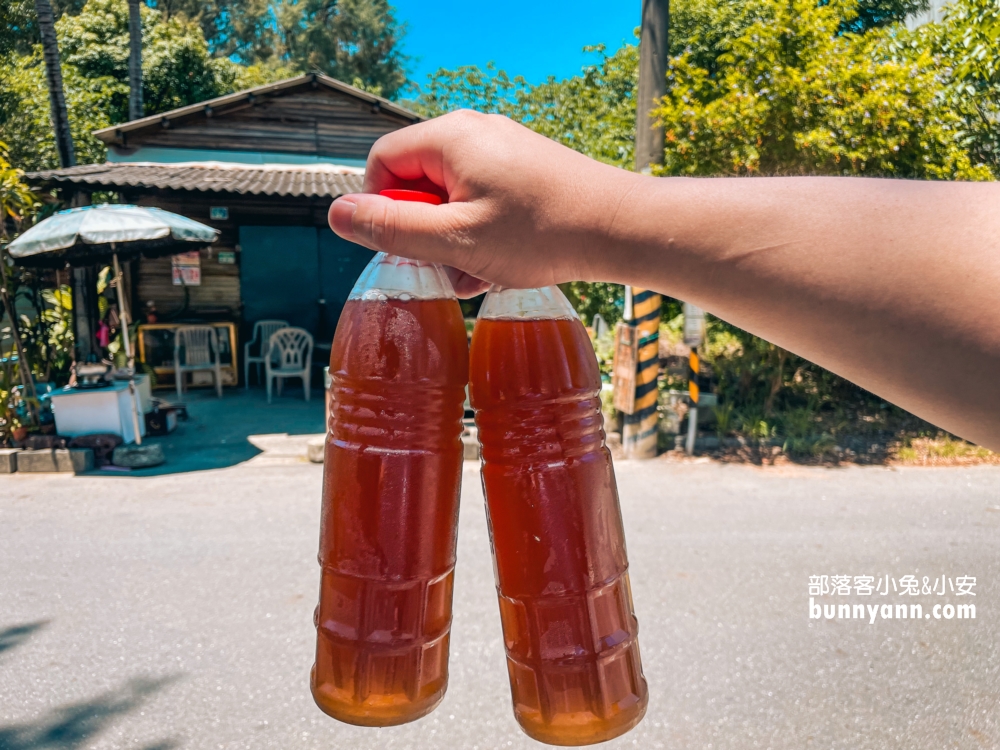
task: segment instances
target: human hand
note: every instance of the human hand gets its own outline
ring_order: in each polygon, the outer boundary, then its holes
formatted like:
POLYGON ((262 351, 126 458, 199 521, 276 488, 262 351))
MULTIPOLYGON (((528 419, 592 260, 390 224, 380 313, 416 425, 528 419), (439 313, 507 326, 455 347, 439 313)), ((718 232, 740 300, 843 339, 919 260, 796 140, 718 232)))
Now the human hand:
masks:
POLYGON ((632 175, 590 159, 501 116, 459 111, 390 133, 375 143, 368 158, 364 193, 341 196, 330 206, 329 225, 339 236, 372 249, 448 265, 458 296, 467 297, 486 291, 491 283, 515 287, 540 287, 570 280, 598 280, 602 245, 628 187, 624 179, 632 175), (393 200, 376 194, 391 187, 424 190, 441 195, 448 202, 439 206, 393 200))

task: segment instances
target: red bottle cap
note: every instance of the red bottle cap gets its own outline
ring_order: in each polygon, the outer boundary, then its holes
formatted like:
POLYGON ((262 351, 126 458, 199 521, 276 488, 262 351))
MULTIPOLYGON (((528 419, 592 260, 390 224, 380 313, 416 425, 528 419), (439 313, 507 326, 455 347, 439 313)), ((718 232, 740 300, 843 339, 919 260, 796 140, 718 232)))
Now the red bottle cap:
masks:
POLYGON ((404 189, 386 189, 379 192, 379 195, 395 200, 403 201, 420 202, 436 205, 439 205, 443 203, 442 197, 428 192, 404 189))

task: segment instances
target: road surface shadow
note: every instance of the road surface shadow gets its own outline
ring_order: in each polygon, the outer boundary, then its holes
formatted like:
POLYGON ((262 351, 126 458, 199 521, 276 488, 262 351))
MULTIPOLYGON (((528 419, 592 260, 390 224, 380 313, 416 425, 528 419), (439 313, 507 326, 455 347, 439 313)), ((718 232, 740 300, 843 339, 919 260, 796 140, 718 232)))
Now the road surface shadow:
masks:
MULTIPOLYGON (((106 730, 118 719, 137 708, 151 695, 177 679, 179 675, 155 679, 135 678, 119 688, 87 700, 59 707, 33 721, 7 726, 0 726, 0 750, 76 750, 88 747, 97 736, 106 730)), ((166 739, 144 746, 141 750, 170 750, 178 745, 176 740, 166 739)))
MULTIPOLYGON (((26 623, 5 628, 0 631, 0 654, 8 650, 15 648, 28 640, 32 635, 46 626, 49 622, 47 619, 33 622, 26 623)), ((0 744, 0 750, 4 749, 0 744)))

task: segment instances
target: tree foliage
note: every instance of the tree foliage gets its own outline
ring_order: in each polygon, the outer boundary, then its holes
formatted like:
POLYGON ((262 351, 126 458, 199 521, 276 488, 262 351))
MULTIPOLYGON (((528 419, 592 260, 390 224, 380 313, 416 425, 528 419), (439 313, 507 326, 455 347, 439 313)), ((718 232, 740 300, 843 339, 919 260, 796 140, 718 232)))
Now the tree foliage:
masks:
MULTIPOLYGON (((79 163, 104 161, 105 147, 91 135, 92 131, 128 120, 128 12, 126 0, 90 0, 79 15, 64 14, 56 24, 71 131, 79 163)), ((144 103, 145 115, 154 114, 291 75, 289 68, 239 65, 231 61, 211 57, 199 26, 181 16, 166 18, 158 10, 142 8, 144 103)), ((36 45, 28 55, 12 54, 0 60, 0 78, 5 82, 0 92, 0 137, 9 143, 12 161, 27 170, 58 166, 40 46, 36 45)))
POLYGON ((837 31, 857 14, 854 2, 837 0, 819 7, 811 0, 757 0, 757 19, 733 38, 723 42, 713 71, 700 66, 688 51, 672 59, 668 73, 668 94, 655 112, 665 128, 667 143, 661 173, 699 175, 793 174, 848 174, 935 178, 990 179, 989 167, 969 155, 965 120, 947 104, 937 60, 930 49, 912 46, 903 57, 891 53, 903 29, 890 33, 878 30, 861 35, 837 31))
POLYGON ((276 5, 273 10, 288 60, 301 70, 315 70, 392 99, 407 82, 405 69, 406 57, 399 51, 398 44, 403 31, 397 24, 388 0, 300 0, 276 5))
POLYGON ((841 30, 858 33, 904 21, 908 15, 929 9, 929 0, 858 0, 854 16, 845 17, 840 26, 841 30))
POLYGON ((611 327, 622 318, 624 308, 623 289, 622 285, 603 282, 586 282, 574 281, 559 285, 586 325, 592 325, 595 314, 600 314, 611 327))
MULTIPOLYGON (((13 53, 22 54, 29 54, 33 46, 41 42, 34 0, 4 0, 0 5, 0 57, 13 53)), ((79 13, 86 0, 53 0, 51 3, 56 21, 65 13, 72 14, 79 13)))
POLYGON ((23 221, 32 215, 40 206, 39 196, 25 183, 23 170, 14 167, 9 160, 9 149, 5 143, 0 142, 0 241, 6 241, 9 237, 8 227, 12 227, 15 232, 19 230, 23 221))
MULTIPOLYGON (((407 84, 407 57, 400 52, 400 42, 405 32, 388 0, 150 0, 148 4, 166 20, 175 19, 192 22, 199 26, 211 56, 248 65, 268 64, 294 67, 299 72, 318 70, 351 83, 356 81, 369 90, 379 90, 384 96, 393 97, 407 84)), ((28 55, 39 39, 33 0, 5 0, 0 5, 0 57, 11 54, 28 55)), ((86 0, 54 0, 52 4, 57 21, 64 15, 79 15, 85 8, 86 0)))
POLYGON ((316 70, 392 99, 407 84, 406 57, 400 52, 400 41, 406 30, 397 21, 388 0, 157 0, 154 5, 168 17, 182 16, 199 24, 213 56, 230 59, 246 64, 277 63, 290 66, 301 72, 316 70))
POLYGON ((635 115, 634 92, 637 83, 638 67, 637 46, 625 45, 610 56, 602 45, 584 48, 597 56, 596 62, 585 67, 579 75, 561 81, 552 76, 538 85, 531 85, 521 76, 512 77, 491 63, 483 69, 476 66, 465 66, 452 70, 442 69, 431 75, 419 98, 409 104, 429 118, 461 107, 508 116, 544 135, 601 161, 630 169, 633 163, 635 115))
POLYGON ((1000 175, 1000 45, 1000 5, 994 0, 955 0, 947 6, 944 22, 923 27, 907 42, 909 47, 930 47, 942 62, 940 68, 948 74, 947 105, 964 118, 970 135, 969 146, 973 159, 989 164, 995 175, 1000 175))

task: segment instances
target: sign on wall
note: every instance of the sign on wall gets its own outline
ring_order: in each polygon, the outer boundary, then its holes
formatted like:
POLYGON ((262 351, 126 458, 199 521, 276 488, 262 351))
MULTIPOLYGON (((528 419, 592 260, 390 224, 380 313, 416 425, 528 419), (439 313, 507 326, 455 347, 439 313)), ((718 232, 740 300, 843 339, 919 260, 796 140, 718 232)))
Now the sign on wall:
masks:
POLYGON ((188 286, 201 286, 201 277, 200 252, 196 250, 171 256, 172 279, 173 285, 188 286))

